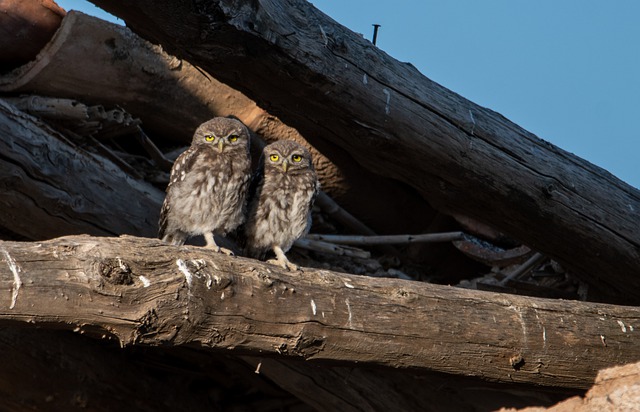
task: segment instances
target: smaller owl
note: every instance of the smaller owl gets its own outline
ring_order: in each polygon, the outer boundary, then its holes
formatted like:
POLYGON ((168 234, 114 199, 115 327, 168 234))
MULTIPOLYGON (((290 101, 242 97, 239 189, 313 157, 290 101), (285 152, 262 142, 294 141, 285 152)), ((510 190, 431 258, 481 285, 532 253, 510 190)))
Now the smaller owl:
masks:
POLYGON ((173 245, 182 245, 190 236, 204 235, 207 247, 231 255, 231 251, 217 246, 214 239, 214 233, 222 236, 235 229, 244 222, 246 214, 246 201, 251 172, 251 161, 249 153, 250 136, 248 130, 240 121, 230 118, 216 117, 200 125, 195 132, 190 147, 177 158, 172 168, 166 196, 161 211, 159 226, 159 238, 173 245))
POLYGON ((320 186, 308 150, 296 142, 284 140, 275 142, 266 146, 261 157, 259 166, 252 180, 247 220, 245 228, 245 252, 248 256, 262 259, 269 250, 273 250, 277 259, 267 261, 291 270, 298 270, 297 266, 289 261, 285 254, 296 240, 308 233, 311 225, 311 208, 320 186))

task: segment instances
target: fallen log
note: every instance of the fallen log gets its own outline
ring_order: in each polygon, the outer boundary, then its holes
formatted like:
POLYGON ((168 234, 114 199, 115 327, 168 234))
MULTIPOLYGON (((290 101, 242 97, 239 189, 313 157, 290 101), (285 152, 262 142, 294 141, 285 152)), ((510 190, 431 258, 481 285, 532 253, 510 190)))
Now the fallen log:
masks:
POLYGON ((45 123, 16 109, 11 105, 0 99, 0 160, 0 226, 21 238, 36 240, 46 239, 63 235, 84 233, 106 236, 118 235, 123 233, 146 236, 155 236, 160 206, 164 195, 162 191, 143 181, 133 179, 108 160, 84 151, 45 123))
POLYGON ((101 339, 116 339, 123 345, 193 345, 230 354, 296 359, 334 364, 390 367, 476 377, 494 382, 531 384, 546 387, 589 388, 599 369, 640 360, 640 308, 512 296, 399 280, 363 277, 307 268, 293 273, 252 259, 228 257, 194 246, 170 247, 155 239, 129 237, 105 238, 75 236, 34 243, 0 242, 0 326, 35 326, 71 330, 101 339))
POLYGON ((591 285, 590 297, 603 300, 640 303, 640 232, 637 224, 640 212, 640 192, 601 169, 535 136, 496 113, 473 103, 429 80, 409 64, 398 62, 364 39, 336 23, 304 0, 268 0, 257 2, 222 0, 205 3, 172 2, 91 1, 125 20, 128 26, 145 38, 163 45, 169 52, 186 59, 251 97, 261 106, 301 132, 312 145, 334 144, 346 150, 354 160, 375 173, 402 181, 414 188, 441 211, 461 213, 490 224, 559 262, 591 285))

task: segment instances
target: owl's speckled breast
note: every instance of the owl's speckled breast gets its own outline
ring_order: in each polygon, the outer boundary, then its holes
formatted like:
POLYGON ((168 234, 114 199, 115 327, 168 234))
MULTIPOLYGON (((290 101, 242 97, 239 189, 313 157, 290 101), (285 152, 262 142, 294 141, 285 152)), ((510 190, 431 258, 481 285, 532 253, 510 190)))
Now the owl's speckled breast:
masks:
MULTIPOLYGON (((193 235, 211 231, 222 234, 234 229, 240 224, 244 222, 245 214, 246 189, 249 179, 248 173, 232 173, 232 168, 245 168, 248 172, 249 162, 234 162, 227 156, 219 156, 215 161, 215 169, 211 167, 212 161, 199 161, 174 190, 174 209, 190 211, 189 215, 183 218, 181 223, 183 231, 193 235)), ((205 152, 199 156, 207 157, 205 152)))
POLYGON ((269 196, 262 196, 260 208, 262 212, 255 215, 255 222, 248 223, 255 225, 254 232, 255 248, 269 249, 278 244, 284 251, 288 251, 295 240, 308 233, 311 223, 310 203, 315 193, 315 176, 311 173, 293 175, 281 174, 269 175, 265 176, 264 190, 269 190, 269 196))

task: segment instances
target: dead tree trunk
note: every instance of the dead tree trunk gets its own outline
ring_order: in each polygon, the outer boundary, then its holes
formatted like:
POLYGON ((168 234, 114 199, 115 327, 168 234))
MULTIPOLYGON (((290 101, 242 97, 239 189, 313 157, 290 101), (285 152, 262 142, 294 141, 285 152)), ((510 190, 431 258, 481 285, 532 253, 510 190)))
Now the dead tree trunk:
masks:
POLYGON ((92 0, 98 5, 122 18, 139 34, 212 73, 221 80, 255 98, 259 104, 297 129, 314 145, 328 141, 345 149, 359 163, 374 172, 406 182, 441 210, 462 213, 492 224, 534 248, 558 260, 595 287, 602 298, 640 302, 640 233, 637 229, 640 210, 640 193, 603 170, 538 138, 496 113, 475 104, 429 80, 408 64, 398 62, 367 41, 334 22, 304 0, 268 0, 256 2, 221 0, 204 3, 107 1, 92 0))
POLYGON ((509 296, 406 281, 363 277, 312 269, 291 273, 251 259, 226 257, 198 247, 169 247, 156 240, 130 237, 96 238, 83 236, 62 238, 40 243, 0 242, 0 325, 32 324, 79 331, 91 336, 117 339, 124 345, 197 345, 236 354, 299 359, 441 372, 507 383, 523 383, 570 388, 588 388, 599 369, 640 360, 640 308, 509 296))

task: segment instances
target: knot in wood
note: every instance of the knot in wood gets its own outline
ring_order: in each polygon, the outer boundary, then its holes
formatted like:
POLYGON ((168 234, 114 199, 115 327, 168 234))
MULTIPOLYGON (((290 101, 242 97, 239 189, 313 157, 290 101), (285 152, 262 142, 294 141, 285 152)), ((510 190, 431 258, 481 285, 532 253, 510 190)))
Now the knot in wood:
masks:
POLYGON ((113 258, 106 258, 99 262, 98 267, 98 272, 101 277, 105 279, 108 283, 116 285, 130 285, 134 283, 132 271, 129 265, 119 257, 113 258))

